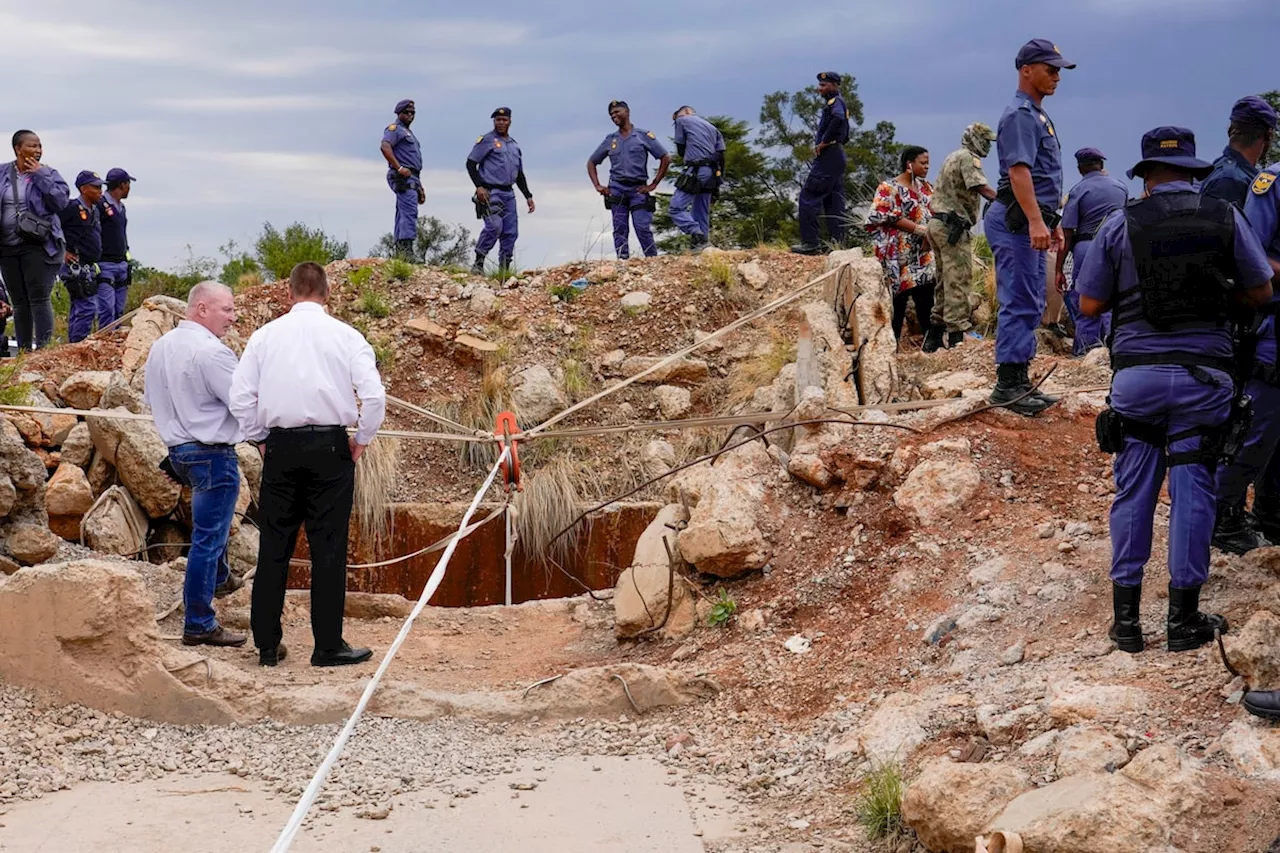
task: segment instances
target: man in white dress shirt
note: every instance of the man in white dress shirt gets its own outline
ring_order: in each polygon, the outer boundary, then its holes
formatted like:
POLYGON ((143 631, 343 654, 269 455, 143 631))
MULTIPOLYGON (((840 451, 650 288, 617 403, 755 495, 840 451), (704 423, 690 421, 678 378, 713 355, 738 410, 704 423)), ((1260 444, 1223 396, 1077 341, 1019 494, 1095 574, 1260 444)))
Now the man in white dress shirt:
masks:
POLYGON ((244 436, 228 406, 233 374, 238 364, 235 355, 220 339, 236 320, 232 291, 218 282, 204 281, 191 288, 185 319, 152 346, 145 367, 145 400, 151 408, 158 433, 169 450, 171 476, 192 488, 192 531, 184 584, 184 645, 242 646, 248 637, 224 629, 217 621, 211 600, 237 590, 243 583, 230 575, 227 547, 241 480, 235 446, 244 436))
POLYGON ((360 663, 372 657, 370 649, 350 647, 342 638, 349 522, 353 502, 355 462, 373 439, 385 415, 385 394, 371 347, 355 329, 328 315, 325 306, 330 291, 323 268, 313 262, 296 264, 290 275, 291 312, 261 327, 250 339, 232 381, 230 406, 249 439, 265 450, 260 502, 261 541, 252 595, 251 626, 262 666, 275 666, 283 656, 281 616, 284 605, 289 561, 294 552, 298 530, 305 524, 311 557, 311 620, 315 644, 312 666, 335 666, 360 663), (348 439, 346 427, 356 425, 356 434, 348 439))

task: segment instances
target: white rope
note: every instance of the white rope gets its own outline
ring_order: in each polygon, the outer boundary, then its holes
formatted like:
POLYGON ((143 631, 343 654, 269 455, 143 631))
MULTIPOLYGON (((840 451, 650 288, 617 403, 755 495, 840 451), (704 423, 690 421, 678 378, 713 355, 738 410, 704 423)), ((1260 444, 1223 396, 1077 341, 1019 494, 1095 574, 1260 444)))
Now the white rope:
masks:
POLYGON ((501 464, 506 461, 510 451, 509 447, 504 449, 470 504, 453 538, 441 556, 420 597, 363 693, 353 713, 339 734, 332 748, 312 779, 286 825, 271 849, 271 853, 284 853, 288 851, 307 814, 332 770, 395 655, 408 636, 415 621, 443 580, 445 571, 465 528, 498 474, 501 464))

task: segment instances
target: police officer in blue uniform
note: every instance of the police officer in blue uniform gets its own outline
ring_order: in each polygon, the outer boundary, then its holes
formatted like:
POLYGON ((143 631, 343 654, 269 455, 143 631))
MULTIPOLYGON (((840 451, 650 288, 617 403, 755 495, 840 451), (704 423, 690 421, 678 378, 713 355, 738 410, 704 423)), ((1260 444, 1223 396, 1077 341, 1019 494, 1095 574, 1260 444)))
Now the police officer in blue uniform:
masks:
POLYGON ((670 165, 670 156, 653 132, 636 128, 631 124, 629 108, 625 101, 615 100, 608 104, 608 115, 619 130, 606 136, 587 161, 587 172, 595 189, 604 199, 606 208, 611 209, 615 252, 620 261, 629 258, 629 230, 632 223, 644 255, 649 258, 658 255, 651 227, 657 199, 651 195, 665 177, 670 165), (608 187, 600 183, 597 167, 607 156, 610 162, 608 187), (649 181, 648 160, 650 156, 659 161, 658 170, 653 180, 649 181))
POLYGON ((124 316, 131 276, 130 264, 131 258, 127 236, 127 214, 123 201, 129 197, 132 182, 137 180, 122 168, 112 168, 105 174, 106 190, 99 205, 102 240, 102 259, 99 264, 100 279, 113 287, 113 308, 111 322, 124 316))
POLYGON ((1105 169, 1105 156, 1098 148, 1087 147, 1074 152, 1077 166, 1082 178, 1069 192, 1062 213, 1063 249, 1057 253, 1055 278, 1075 327, 1073 355, 1082 357, 1088 350, 1104 345, 1109 332, 1109 317, 1095 318, 1086 317, 1079 312, 1077 294, 1069 288, 1064 269, 1067 254, 1071 253, 1074 270, 1081 268, 1092 240, 1103 220, 1112 212, 1123 207, 1128 200, 1128 189, 1124 183, 1108 174, 1105 169))
POLYGON ((395 105, 396 121, 386 127, 380 147, 381 152, 388 164, 387 182, 396 197, 395 222, 393 232, 397 253, 404 258, 411 258, 416 234, 417 208, 425 202, 425 191, 421 183, 422 155, 419 143, 410 128, 417 114, 413 99, 403 99, 395 105))
POLYGON ((1251 184, 1259 173, 1259 162, 1269 149, 1277 131, 1277 114, 1270 104, 1258 96, 1246 96, 1237 101, 1231 111, 1228 131, 1229 141, 1221 156, 1213 163, 1213 170, 1200 186, 1200 191, 1205 195, 1226 200, 1243 209, 1251 184))
MULTIPOLYGON (((1253 375, 1246 389, 1254 403, 1254 418, 1243 447, 1235 463, 1221 471, 1218 483, 1218 521, 1214 536, 1214 546, 1235 553, 1242 553, 1280 541, 1280 465, 1277 461, 1280 438, 1280 361, 1277 357, 1277 311, 1280 307, 1280 300, 1274 299, 1259 312, 1264 316, 1257 330, 1253 375), (1244 510, 1249 482, 1254 482, 1255 494, 1252 515, 1244 510)), ((1273 189, 1280 171, 1280 164, 1274 164, 1256 176, 1247 191, 1243 212, 1252 230, 1264 247, 1273 272, 1280 275, 1280 191, 1273 189)))
POLYGON ((102 253, 102 237, 99 204, 102 198, 104 183, 95 172, 85 170, 79 173, 74 181, 80 195, 59 213, 66 242, 64 264, 58 274, 71 300, 68 322, 68 340, 73 343, 84 340, 92 332, 95 318, 100 330, 114 318, 114 289, 110 283, 101 279, 99 265, 102 253))
POLYGON ((1271 297, 1272 270, 1260 243, 1239 211, 1227 202, 1197 194, 1191 180, 1205 177, 1212 167, 1195 156, 1194 134, 1182 127, 1160 127, 1142 137, 1142 159, 1128 174, 1143 178, 1147 195, 1106 219, 1075 278, 1082 312, 1092 317, 1113 310, 1111 407, 1099 416, 1098 433, 1101 449, 1117 453, 1114 466, 1116 492, 1110 515, 1114 622, 1109 635, 1123 651, 1134 653, 1144 649, 1139 607, 1144 568, 1151 554, 1155 510, 1167 472, 1172 504, 1169 525, 1169 590, 1167 638, 1169 651, 1186 651, 1212 641, 1216 630, 1227 631, 1226 620, 1199 612, 1200 591, 1208 576, 1210 544, 1215 507, 1215 469, 1243 420, 1238 415, 1243 406, 1233 384, 1234 359, 1231 320, 1237 306, 1263 306, 1271 297))
POLYGON ((989 205, 984 218, 984 229, 994 255, 999 309, 996 349, 997 383, 989 400, 1026 416, 1036 415, 1057 400, 1033 389, 1029 377, 1029 364, 1036 352, 1035 332, 1046 305, 1045 281, 1048 250, 1061 251, 1063 237, 1056 210, 1062 197, 1063 177, 1060 146, 1055 126, 1041 106, 1043 99, 1055 93, 1061 69, 1072 69, 1076 66, 1063 58, 1053 42, 1035 38, 1021 47, 1014 62, 1019 75, 1019 88, 1012 103, 1004 111, 997 129, 997 145, 1000 175, 996 200, 989 205))
POLYGON ((690 248, 697 253, 709 244, 711 206, 714 195, 723 179, 726 147, 722 133, 715 125, 697 115, 692 106, 681 106, 673 115, 674 137, 678 155, 683 159, 683 167, 670 202, 669 212, 674 225, 690 238, 690 248))
POLYGON ((834 72, 822 72, 817 75, 819 95, 825 100, 815 135, 815 158, 799 195, 798 214, 801 243, 790 248, 792 252, 811 255, 821 253, 819 222, 820 217, 825 221, 830 241, 837 245, 842 244, 845 236, 845 209, 844 178, 847 162, 844 146, 850 139, 850 129, 846 105, 840 93, 841 76, 834 72))
POLYGON ((524 174, 520 146, 509 134, 511 111, 508 107, 499 107, 491 114, 494 130, 478 138, 467 159, 467 170, 476 189, 474 198, 478 216, 485 224, 477 244, 472 272, 483 275, 485 258, 495 244, 499 244, 499 268, 504 271, 512 269, 515 245, 518 235, 518 213, 512 186, 518 187, 527 202, 527 211, 531 214, 537 209, 524 174))

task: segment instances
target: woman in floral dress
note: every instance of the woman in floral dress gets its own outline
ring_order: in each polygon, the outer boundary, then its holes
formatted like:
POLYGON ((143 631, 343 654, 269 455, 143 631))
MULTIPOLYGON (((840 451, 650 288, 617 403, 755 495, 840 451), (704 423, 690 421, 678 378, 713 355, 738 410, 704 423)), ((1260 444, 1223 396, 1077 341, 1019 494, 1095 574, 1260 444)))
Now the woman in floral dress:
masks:
POLYGON ((900 154, 901 171, 896 177, 880 184, 876 192, 866 227, 873 238, 875 253, 883 268, 886 284, 893 298, 892 328, 896 338, 900 338, 909 298, 914 300, 916 316, 923 327, 928 324, 933 305, 936 274, 933 252, 927 237, 926 225, 931 216, 932 185, 925 179, 929 168, 929 152, 917 146, 907 146, 900 154))

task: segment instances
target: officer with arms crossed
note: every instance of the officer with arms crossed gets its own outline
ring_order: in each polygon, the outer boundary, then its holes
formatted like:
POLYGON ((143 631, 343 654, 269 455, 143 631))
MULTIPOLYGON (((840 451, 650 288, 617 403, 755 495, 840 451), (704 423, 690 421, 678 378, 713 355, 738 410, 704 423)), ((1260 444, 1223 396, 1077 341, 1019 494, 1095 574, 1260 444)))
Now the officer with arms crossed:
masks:
POLYGON ((1212 641, 1216 630, 1227 631, 1226 619, 1199 612, 1200 589, 1207 579, 1215 500, 1215 472, 1219 459, 1230 452, 1246 419, 1233 384, 1234 358, 1231 319, 1235 305, 1260 306, 1270 300, 1272 270, 1259 242, 1242 216, 1227 202, 1198 195, 1190 182, 1207 174, 1212 166, 1196 158, 1194 135, 1182 127, 1158 127, 1142 139, 1142 159, 1128 174, 1143 178, 1148 196, 1107 217, 1075 278, 1082 313, 1093 318, 1113 308, 1112 385, 1109 408, 1098 417, 1100 449, 1117 454, 1114 465, 1116 492, 1110 515, 1114 621, 1109 634, 1121 650, 1135 654, 1144 648, 1140 604, 1144 568, 1151 554, 1155 510, 1167 472, 1172 505, 1168 538, 1169 587, 1167 637, 1169 651, 1188 651, 1212 641))
POLYGON ((1239 210, 1244 208, 1251 183, 1259 173, 1259 162, 1269 149, 1275 137, 1277 126, 1277 114, 1270 104, 1258 96, 1247 96, 1237 101, 1230 112, 1229 141, 1221 156, 1213 163, 1213 170, 1200 186, 1200 193, 1234 203, 1239 210))
POLYGON ((631 124, 629 108, 625 101, 614 100, 609 103, 608 114, 619 130, 605 137, 589 158, 586 165, 588 175, 596 191, 604 197, 606 208, 611 209, 615 252, 620 261, 629 259, 629 227, 633 224, 643 253, 647 257, 657 256, 657 249, 651 228, 656 199, 651 195, 665 177, 670 165, 670 156, 653 132, 636 128, 631 124), (610 161, 609 183, 607 187, 600 183, 597 167, 607 156, 610 161), (649 155, 660 161, 657 174, 650 183, 648 172, 649 155))
POLYGON ((926 353, 935 351, 944 345, 954 347, 961 343, 965 332, 973 327, 968 297, 972 279, 972 243, 970 231, 978 218, 981 199, 993 200, 996 194, 987 181, 982 164, 996 138, 995 132, 985 124, 978 122, 967 127, 962 136, 962 147, 948 155, 944 161, 935 184, 931 205, 933 216, 927 224, 927 235, 937 258, 938 288, 923 349, 926 353))
POLYGON ((1082 356, 1089 350, 1103 345, 1109 332, 1109 318, 1088 318, 1079 313, 1077 294, 1070 289, 1064 269, 1067 255, 1071 254, 1075 271, 1081 268, 1094 235, 1106 217, 1112 212, 1123 207, 1128 200, 1128 189, 1125 184, 1107 174, 1104 167, 1105 157, 1097 148, 1082 148, 1074 154, 1082 179, 1070 190, 1062 215, 1064 246, 1057 254, 1055 277, 1058 291, 1064 295, 1064 300, 1075 326, 1073 356, 1082 356))
POLYGON ((723 178, 726 146, 722 133, 715 125, 699 116, 691 106, 682 106, 673 115, 675 145, 683 163, 682 172, 677 179, 669 210, 673 223, 690 238, 690 248, 697 253, 709 244, 711 203, 723 178))
POLYGON ((472 272, 483 275, 485 258, 495 244, 499 244, 499 269, 505 272, 512 267, 518 231, 518 212, 512 187, 517 186, 527 201, 528 212, 532 214, 537 209, 523 172, 521 148, 509 134, 511 111, 508 107, 499 107, 491 115, 494 127, 492 131, 478 138, 465 164, 476 190, 474 198, 478 216, 485 224, 477 244, 472 272))
POLYGON ((821 253, 819 219, 825 220, 830 241, 838 246, 843 243, 845 235, 845 194, 844 181, 847 159, 843 146, 848 143, 850 131, 846 105, 840 92, 841 76, 834 72, 822 72, 817 75, 819 94, 825 101, 815 133, 815 157, 798 199, 798 214, 801 243, 790 248, 793 253, 813 255, 821 253))
POLYGON ((1056 209, 1062 197, 1063 181, 1060 147, 1054 124, 1041 107, 1043 99, 1056 93, 1061 69, 1075 69, 1049 40, 1035 38, 1021 47, 1015 60, 1020 85, 1011 105, 1006 108, 999 122, 997 144, 1000 174, 996 200, 988 206, 983 225, 994 255, 998 303, 997 384, 989 400, 1026 416, 1036 415, 1057 400, 1032 388, 1028 367, 1037 350, 1035 333, 1046 304, 1047 251, 1061 249, 1062 234, 1056 209))
POLYGON ((265 448, 259 514, 261 541, 251 603, 251 626, 262 666, 276 666, 283 657, 281 618, 284 605, 289 562, 294 552, 298 530, 305 524, 311 555, 311 619, 315 646, 311 661, 313 667, 358 664, 372 657, 369 648, 352 648, 343 638, 349 520, 353 505, 355 463, 375 436, 385 414, 385 394, 372 349, 359 332, 326 313, 329 287, 323 267, 310 261, 295 265, 289 279, 290 311, 252 334, 232 381, 230 406, 248 438, 265 448), (346 427, 357 424, 355 435, 348 438, 346 427))
POLYGON ((411 258, 416 235, 417 207, 426 201, 425 191, 420 181, 422 155, 419 143, 409 127, 417 116, 413 99, 403 99, 395 105, 396 122, 389 125, 384 132, 380 149, 388 164, 387 182, 396 197, 395 223, 393 233, 397 253, 403 258, 411 258))

